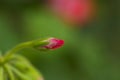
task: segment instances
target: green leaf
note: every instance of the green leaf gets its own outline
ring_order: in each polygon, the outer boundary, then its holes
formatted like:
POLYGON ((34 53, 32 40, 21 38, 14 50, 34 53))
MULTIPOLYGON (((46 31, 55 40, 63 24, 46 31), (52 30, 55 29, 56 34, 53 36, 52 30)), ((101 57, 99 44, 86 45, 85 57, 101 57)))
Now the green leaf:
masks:
POLYGON ((11 70, 18 76, 20 76, 18 77, 22 80, 32 80, 30 78, 23 74, 16 68, 10 65, 8 65, 11 70))
POLYGON ((38 78, 42 78, 42 75, 36 70, 38 69, 35 69, 31 63, 26 59, 23 57, 19 55, 16 55, 13 60, 12 60, 8 63, 11 64, 14 68, 18 69, 21 73, 27 76, 33 80, 37 80, 38 78))
POLYGON ((4 70, 0 65, 0 80, 4 80, 4 70))
POLYGON ((9 64, 5 64, 4 67, 8 75, 10 80, 15 80, 15 77, 12 70, 9 66, 9 64))

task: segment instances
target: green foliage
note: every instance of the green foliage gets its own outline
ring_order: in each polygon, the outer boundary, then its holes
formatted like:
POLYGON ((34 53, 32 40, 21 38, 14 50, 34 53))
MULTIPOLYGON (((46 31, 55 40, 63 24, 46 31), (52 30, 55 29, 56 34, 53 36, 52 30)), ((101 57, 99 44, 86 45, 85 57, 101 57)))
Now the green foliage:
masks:
POLYGON ((39 80, 37 79, 42 80, 42 77, 40 73, 35 69, 31 63, 28 63, 30 62, 23 57, 19 55, 14 55, 8 62, 1 65, 0 66, 0 80, 39 80))

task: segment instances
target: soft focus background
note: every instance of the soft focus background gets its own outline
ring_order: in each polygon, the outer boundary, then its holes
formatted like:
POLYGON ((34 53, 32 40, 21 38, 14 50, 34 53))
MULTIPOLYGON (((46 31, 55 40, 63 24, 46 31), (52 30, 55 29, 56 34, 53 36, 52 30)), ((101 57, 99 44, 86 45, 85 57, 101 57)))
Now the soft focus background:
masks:
POLYGON ((45 78, 45 80, 120 80, 120 8, 120 1, 118 0, 97 0, 97 3, 98 11, 96 19, 89 24, 84 26, 80 26, 81 28, 72 27, 69 25, 64 24, 62 21, 53 14, 51 12, 49 8, 45 6, 45 2, 41 0, 0 0, 0 48, 2 52, 4 52, 10 49, 14 46, 20 43, 25 41, 32 40, 45 37, 51 37, 51 36, 63 39, 65 40, 65 45, 61 48, 54 51, 46 52, 41 52, 28 49, 23 49, 25 50, 21 51, 21 55, 23 55, 27 57, 37 69, 41 71, 45 78))

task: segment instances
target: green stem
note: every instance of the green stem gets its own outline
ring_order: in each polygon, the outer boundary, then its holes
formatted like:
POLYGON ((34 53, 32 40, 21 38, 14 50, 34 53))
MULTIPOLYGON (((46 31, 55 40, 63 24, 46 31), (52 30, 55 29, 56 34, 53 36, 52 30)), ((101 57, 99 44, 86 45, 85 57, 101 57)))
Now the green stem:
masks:
POLYGON ((44 40, 34 40, 36 41, 31 41, 23 43, 20 44, 15 47, 6 53, 6 54, 3 59, 3 63, 7 62, 7 60, 8 62, 10 58, 11 60, 12 55, 16 53, 21 50, 21 49, 30 47, 31 48, 36 48, 37 50, 37 47, 41 47, 48 44, 48 41, 44 40))
POLYGON ((8 51, 4 57, 4 62, 8 61, 12 56, 12 55, 16 53, 22 49, 24 48, 31 47, 33 44, 33 42, 27 42, 20 44, 15 47, 9 51, 8 51))

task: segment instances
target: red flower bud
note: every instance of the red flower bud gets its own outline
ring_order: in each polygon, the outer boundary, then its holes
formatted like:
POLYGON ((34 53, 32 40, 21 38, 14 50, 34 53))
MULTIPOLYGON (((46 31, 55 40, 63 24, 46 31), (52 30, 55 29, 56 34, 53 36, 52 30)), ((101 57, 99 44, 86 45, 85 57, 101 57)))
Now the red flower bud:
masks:
POLYGON ((61 47, 62 45, 63 47, 64 41, 59 39, 54 38, 50 38, 47 40, 49 43, 49 44, 45 46, 43 46, 43 48, 48 49, 56 49, 61 47))
POLYGON ((95 2, 92 0, 51 0, 52 2, 51 1, 52 7, 55 12, 56 13, 66 22, 72 24, 80 24, 78 23, 83 24, 87 22, 91 19, 92 16, 93 18, 93 14, 95 9, 95 5, 93 3, 95 2))

